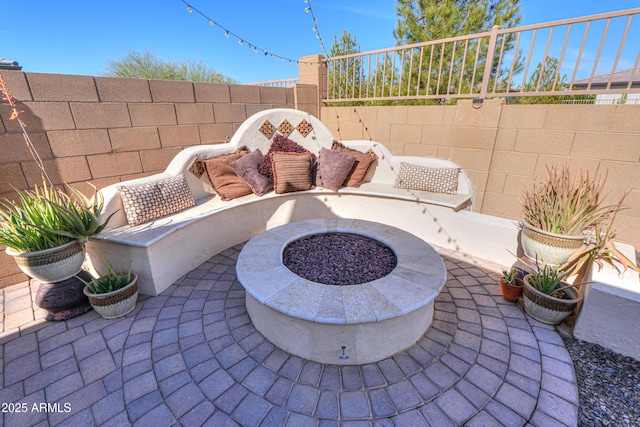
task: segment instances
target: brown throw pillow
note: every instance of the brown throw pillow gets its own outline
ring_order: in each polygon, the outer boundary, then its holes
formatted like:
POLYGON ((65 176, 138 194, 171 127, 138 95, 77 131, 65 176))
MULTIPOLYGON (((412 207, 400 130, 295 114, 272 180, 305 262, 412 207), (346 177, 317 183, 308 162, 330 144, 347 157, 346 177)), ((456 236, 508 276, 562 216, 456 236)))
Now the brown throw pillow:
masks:
POLYGON ((311 167, 315 158, 310 152, 304 153, 275 152, 270 154, 271 161, 274 179, 274 189, 277 194, 281 194, 291 192, 310 190, 312 188, 311 177, 311 167))
POLYGON ((221 155, 208 159, 202 160, 205 166, 210 180, 216 192, 220 195, 221 199, 226 201, 252 193, 250 186, 239 176, 235 172, 229 164, 238 160, 249 152, 245 147, 241 147, 233 153, 221 155))
POLYGON ((351 171, 347 176, 343 184, 348 187, 359 187, 362 183, 370 167, 378 158, 376 154, 370 149, 365 153, 347 147, 337 141, 333 141, 332 150, 344 153, 355 157, 356 161, 351 171))
POLYGON ((258 167, 263 157, 263 156, 259 149, 256 149, 250 153, 231 163, 230 166, 235 172, 239 176, 250 186, 254 194, 261 196, 273 188, 273 182, 267 177, 263 175, 258 171, 258 167))
POLYGON ((457 194, 458 183, 458 179, 460 168, 439 168, 416 165, 404 162, 402 162, 395 183, 395 188, 409 189, 448 194, 457 194))
MULTIPOLYGON (((268 151, 262 160, 259 166, 259 172, 271 179, 273 179, 273 175, 270 157, 270 153, 277 152, 304 153, 309 151, 294 141, 287 138, 282 135, 278 134, 273 139, 273 140, 268 151)), ((315 156, 313 158, 315 161, 315 156)))
POLYGON ((151 220, 157 218, 174 213, 195 205, 195 201, 184 175, 181 175, 139 185, 121 186, 117 187, 121 195, 124 209, 129 225, 134 226, 151 220))
POLYGON ((316 185, 336 191, 340 188, 353 168, 356 161, 355 157, 348 154, 322 147, 320 150, 316 174, 316 185))

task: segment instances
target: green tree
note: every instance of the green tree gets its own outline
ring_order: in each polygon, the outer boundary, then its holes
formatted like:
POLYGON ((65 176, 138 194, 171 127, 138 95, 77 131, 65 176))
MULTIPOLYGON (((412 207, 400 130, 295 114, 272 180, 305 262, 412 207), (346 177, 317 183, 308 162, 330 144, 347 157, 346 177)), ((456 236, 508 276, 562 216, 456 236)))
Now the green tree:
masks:
POLYGON ((179 62, 163 59, 151 52, 147 51, 142 52, 131 50, 123 59, 110 61, 107 65, 103 74, 107 76, 117 77, 136 78, 167 80, 182 80, 198 82, 225 83, 234 83, 233 79, 222 74, 204 64, 202 60, 194 60, 179 62))
MULTIPOLYGON (((358 96, 360 90, 361 74, 361 60, 355 56, 337 61, 333 62, 333 66, 329 73, 329 94, 336 98, 358 96)), ((355 34, 353 37, 346 29, 339 39, 335 34, 334 39, 330 52, 330 57, 336 57, 358 53, 360 52, 360 47, 357 42, 355 34)))
POLYGON ((521 16, 519 0, 398 0, 396 11, 398 18, 397 26, 393 33, 399 45, 446 38, 488 31, 495 25, 505 28, 515 27, 521 20, 521 16))
MULTIPOLYGON (((495 25, 504 28, 516 26, 521 20, 521 14, 519 0, 399 0, 396 9, 398 21, 393 33, 398 45, 437 40, 488 31, 495 25)), ((429 65, 423 65, 423 71, 419 82, 416 72, 410 76, 403 73, 404 80, 409 82, 407 89, 414 87, 421 88, 420 93, 443 94, 443 101, 449 93, 472 93, 471 82, 476 86, 482 81, 488 49, 488 37, 469 40, 466 44, 450 42, 427 47, 419 52, 423 64, 432 64, 430 72, 423 72, 429 69, 429 65), (474 60, 470 60, 478 49, 481 53, 474 73, 474 60), (466 49, 466 61, 462 60, 466 49)), ((501 70, 498 70, 498 55, 503 40, 498 40, 493 58, 490 88, 496 79, 500 79, 505 75, 508 65, 503 60, 501 70)), ((514 48, 514 35, 507 35, 504 45, 503 58, 514 48)), ((521 67, 522 58, 516 54, 514 69, 517 73, 521 67)))
MULTIPOLYGON (((568 86, 566 82, 567 78, 566 74, 561 74, 558 66, 559 62, 557 58, 550 56, 543 62, 541 61, 537 64, 536 68, 525 85, 523 92, 538 92, 561 91, 567 90, 568 86)), ((580 100, 589 101, 596 97, 592 95, 581 95, 551 96, 537 95, 526 97, 517 97, 511 102, 523 104, 550 104, 561 103, 568 100, 580 100)))

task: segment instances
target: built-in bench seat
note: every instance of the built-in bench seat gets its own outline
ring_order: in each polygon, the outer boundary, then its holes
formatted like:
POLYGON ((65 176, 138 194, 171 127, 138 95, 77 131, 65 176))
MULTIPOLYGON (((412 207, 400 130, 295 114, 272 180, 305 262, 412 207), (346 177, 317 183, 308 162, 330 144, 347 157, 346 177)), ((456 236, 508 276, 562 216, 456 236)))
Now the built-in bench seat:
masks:
POLYGON ((473 189, 469 178, 463 169, 459 169, 457 194, 448 194, 395 188, 394 184, 402 162, 434 168, 459 168, 455 163, 445 159, 392 155, 383 144, 371 141, 340 141, 344 146, 363 152, 371 149, 379 159, 372 164, 360 187, 342 187, 336 192, 318 186, 308 191, 276 194, 273 190, 260 197, 252 194, 226 201, 206 191, 202 181, 188 171, 195 158, 208 158, 233 152, 244 145, 251 151, 259 148, 264 155, 272 142, 260 129, 267 122, 277 127, 286 120, 294 127, 306 120, 306 132, 295 130, 286 136, 318 156, 321 147, 331 148, 335 138, 329 129, 315 117, 301 111, 288 109, 275 109, 256 113, 242 124, 229 143, 190 147, 180 152, 162 173, 109 186, 102 190, 105 200, 103 218, 113 214, 108 227, 92 242, 88 243, 88 255, 92 264, 100 270, 105 260, 113 264, 131 262, 131 267, 139 276, 139 286, 142 293, 156 295, 181 277, 224 249, 249 239, 261 231, 295 220, 339 216, 374 220, 390 223, 406 220, 413 224, 404 228, 416 228, 415 219, 425 220, 424 209, 417 209, 411 205, 441 207, 454 212, 470 208, 473 201, 473 189), (197 204, 184 210, 134 226, 128 225, 118 187, 148 183, 180 175, 184 175, 197 204))

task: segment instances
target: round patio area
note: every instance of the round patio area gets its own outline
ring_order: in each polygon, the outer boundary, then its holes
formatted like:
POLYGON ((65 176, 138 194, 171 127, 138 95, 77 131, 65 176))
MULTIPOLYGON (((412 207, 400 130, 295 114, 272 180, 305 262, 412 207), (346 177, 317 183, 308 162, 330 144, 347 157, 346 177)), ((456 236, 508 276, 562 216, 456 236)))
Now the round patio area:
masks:
MULTIPOLYGON (((552 327, 528 318, 520 306, 503 300, 497 282, 501 267, 439 249, 448 271, 448 281, 435 301, 433 324, 413 347, 378 362, 357 366, 340 366, 309 361, 278 349, 256 330, 245 310, 245 291, 236 278, 235 266, 242 244, 215 256, 156 297, 141 297, 134 311, 122 319, 108 321, 91 312, 65 322, 51 323, 37 320, 2 333, 2 402, 26 403, 27 412, 3 412, 3 425, 180 425, 303 426, 358 425, 380 426, 475 425, 577 425, 578 396, 573 365, 559 335, 552 327), (35 411, 41 403, 49 404, 48 410, 35 411)), ((13 299, 8 299, 12 289, 5 288, 3 301, 5 326, 13 299)))

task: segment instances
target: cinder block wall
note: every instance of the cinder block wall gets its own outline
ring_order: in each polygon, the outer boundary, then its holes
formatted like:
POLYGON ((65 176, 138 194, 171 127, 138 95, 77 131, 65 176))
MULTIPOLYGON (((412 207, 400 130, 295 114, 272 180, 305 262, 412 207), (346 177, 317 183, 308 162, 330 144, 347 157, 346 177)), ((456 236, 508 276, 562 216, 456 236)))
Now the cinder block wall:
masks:
MULTIPOLYGON (((315 86, 304 85, 288 88, 115 78, 2 71, 11 92, 24 112, 21 117, 27 125, 28 132, 55 184, 69 183, 85 191, 91 190, 86 182, 102 187, 125 180, 163 171, 169 161, 183 148, 194 145, 222 143, 230 139, 239 125, 249 116, 261 110, 279 107, 298 108, 318 116, 318 106, 315 86)), ((15 197, 12 187, 20 189, 29 188, 42 182, 41 175, 27 148, 17 123, 10 120, 10 109, 0 105, 0 196, 15 197)), ((26 279, 0 245, 0 288, 26 279)))
POLYGON ((453 106, 322 107, 321 118, 340 139, 371 139, 384 143, 394 154, 405 155, 434 156, 453 160, 468 171, 473 182, 475 191, 474 210, 511 219, 521 219, 520 197, 524 187, 530 188, 536 180, 546 176, 546 165, 569 163, 575 171, 579 167, 586 171, 608 173, 606 189, 611 192, 608 201, 615 203, 627 188, 632 190, 625 203, 629 207, 616 218, 617 240, 633 244, 640 251, 640 119, 640 105, 506 105, 500 100, 486 100, 479 109, 469 101, 462 101, 453 106))

